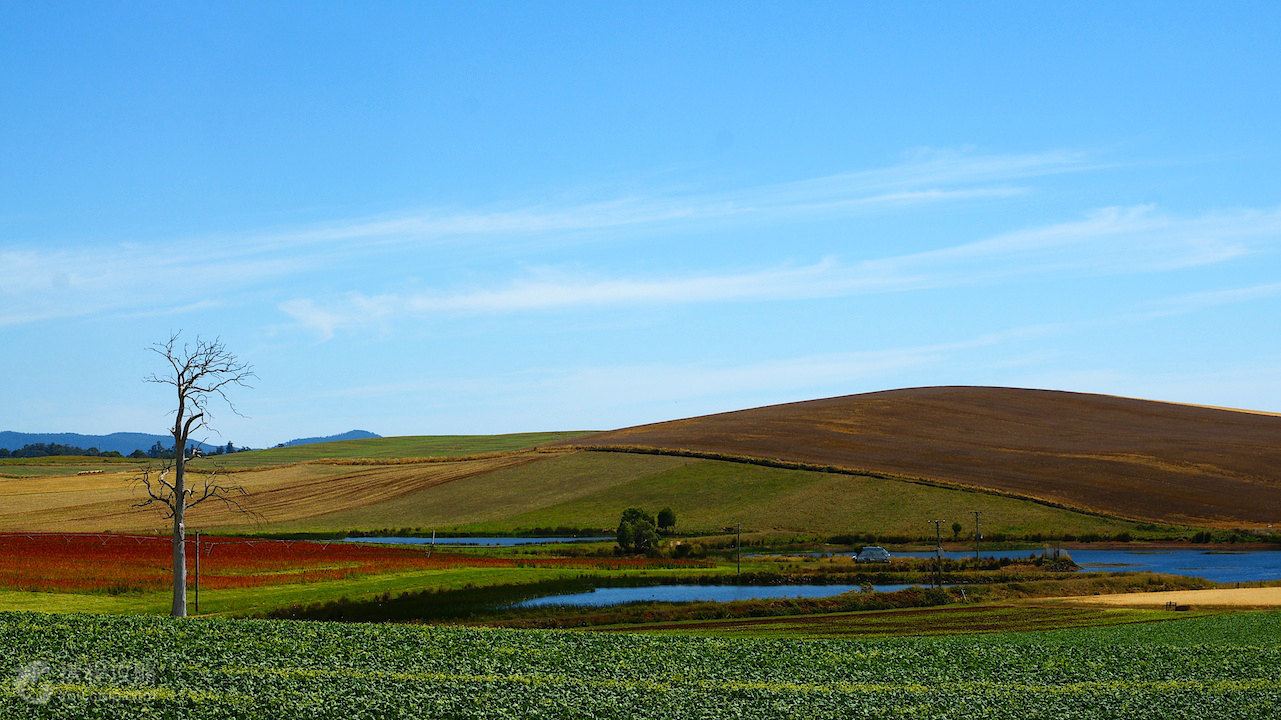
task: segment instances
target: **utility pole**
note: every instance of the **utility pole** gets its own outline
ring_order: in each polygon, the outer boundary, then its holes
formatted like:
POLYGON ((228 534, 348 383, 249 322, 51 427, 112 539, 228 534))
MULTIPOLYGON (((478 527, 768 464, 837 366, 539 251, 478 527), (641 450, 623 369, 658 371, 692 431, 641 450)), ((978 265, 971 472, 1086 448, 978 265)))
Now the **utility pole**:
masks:
POLYGON ((200 568, 201 550, 201 532, 196 530, 195 537, 195 582, 194 605, 194 612, 199 615, 200 609, 200 582, 201 572, 200 568))
POLYGON ((976 563, 980 558, 980 552, 979 545, 981 537, 980 528, 980 523, 981 511, 972 511, 974 515, 975 519, 974 544, 975 546, 975 557, 976 563))
POLYGON ((941 563, 942 559, 941 554, 941 520, 931 520, 936 530, 936 562, 935 583, 937 587, 941 587, 941 563))
POLYGON ((736 575, 741 577, 741 522, 736 527, 736 575))

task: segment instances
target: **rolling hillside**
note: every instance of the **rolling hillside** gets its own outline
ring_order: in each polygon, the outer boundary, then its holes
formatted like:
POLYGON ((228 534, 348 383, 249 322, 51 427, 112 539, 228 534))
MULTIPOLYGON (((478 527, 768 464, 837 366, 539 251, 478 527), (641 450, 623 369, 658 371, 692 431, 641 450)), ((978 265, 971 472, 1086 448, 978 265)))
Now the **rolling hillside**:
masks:
MULTIPOLYGON (((192 463, 194 473, 227 472, 250 493, 242 502, 256 514, 252 520, 215 505, 196 509, 190 526, 211 530, 336 532, 390 528, 503 533, 552 528, 611 528, 624 507, 675 508, 683 532, 716 532, 737 523, 758 531, 925 536, 930 518, 961 523, 968 537, 973 510, 982 510, 985 533, 1013 536, 1136 536, 1180 531, 1167 526, 1236 527, 1281 523, 1281 483, 1273 473, 1281 464, 1281 416, 1083 394, 989 388, 919 388, 796 403, 597 433, 530 433, 514 435, 396 437, 314 444, 201 459, 192 463)), ((143 462, 94 458, 44 458, 0 461, 0 530, 160 530, 164 520, 133 508, 139 490, 131 484, 143 462)))
MULTIPOLYGON (((969 523, 971 510, 983 510, 985 532, 1019 536, 1144 534, 1133 523, 1050 507, 1025 500, 863 476, 790 470, 684 457, 547 449, 537 449, 457 458, 327 458, 233 470, 228 481, 243 486, 249 494, 239 501, 255 514, 250 518, 217 504, 200 505, 187 516, 190 529, 244 532, 335 532, 397 528, 506 534, 554 527, 612 529, 624 507, 675 508, 682 532, 717 533, 740 522, 746 530, 841 534, 854 532, 921 538, 931 531, 925 520, 933 518, 969 523)), ((131 482, 143 464, 131 461, 86 465, 69 458, 63 464, 14 465, 0 460, 0 469, 14 476, 0 479, 0 531, 163 531, 167 522, 161 513, 137 509, 138 488, 131 482)), ((207 459, 192 467, 213 468, 207 459)), ((190 476, 199 484, 203 474, 190 476)))
POLYGON ((590 448, 646 448, 777 460, 922 479, 943 484, 981 488, 1134 519, 1210 526, 1281 525, 1281 416, 1069 392, 979 387, 932 387, 889 391, 786 404, 621 429, 591 436, 590 448))

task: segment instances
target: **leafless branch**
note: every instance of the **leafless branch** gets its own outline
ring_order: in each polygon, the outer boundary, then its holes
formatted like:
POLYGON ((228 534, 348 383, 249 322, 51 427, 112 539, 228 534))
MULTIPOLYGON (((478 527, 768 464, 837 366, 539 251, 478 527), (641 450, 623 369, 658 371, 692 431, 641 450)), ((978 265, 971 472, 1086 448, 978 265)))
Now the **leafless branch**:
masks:
POLYGON ((243 486, 222 484, 214 481, 218 476, 206 476, 201 489, 199 493, 189 492, 189 501, 186 507, 190 509, 208 500, 216 500, 229 509, 249 517, 258 525, 265 521, 265 517, 241 503, 240 498, 247 497, 248 493, 243 486))
POLYGON ((144 466, 140 474, 133 481, 142 488, 147 498, 133 505, 137 508, 142 508, 158 505, 166 510, 165 519, 172 518, 176 509, 175 488, 166 478, 172 469, 172 463, 165 462, 157 469, 149 465, 144 466))
MULTIPOLYGON (((266 520, 261 514, 244 505, 240 500, 250 495, 242 485, 219 482, 223 476, 215 472, 202 474, 200 488, 184 487, 182 491, 183 498, 182 511, 189 510, 209 500, 216 500, 228 508, 252 518, 256 525, 266 520)), ((168 460, 158 467, 145 466, 133 482, 143 489, 146 498, 132 506, 138 508, 157 506, 164 509, 166 519, 173 518, 178 509, 177 491, 168 478, 174 466, 168 460)))
POLYGON ((148 349, 164 358, 173 370, 169 375, 150 375, 143 379, 148 382, 173 386, 178 391, 178 416, 174 434, 182 433, 184 442, 191 431, 206 426, 206 421, 213 416, 208 407, 208 399, 213 396, 220 398, 232 412, 243 417, 225 391, 232 387, 253 388, 249 381, 257 377, 251 365, 241 361, 229 351, 219 338, 208 340, 197 338, 194 343, 180 343, 180 333, 174 333, 164 342, 155 344, 148 349))

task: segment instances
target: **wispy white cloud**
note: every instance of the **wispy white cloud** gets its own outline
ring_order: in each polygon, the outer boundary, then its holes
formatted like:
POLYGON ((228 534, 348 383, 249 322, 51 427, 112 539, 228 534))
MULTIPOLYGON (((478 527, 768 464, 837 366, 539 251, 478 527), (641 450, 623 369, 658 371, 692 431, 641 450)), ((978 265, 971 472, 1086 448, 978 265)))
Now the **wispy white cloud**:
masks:
POLYGON ((341 328, 386 322, 397 317, 469 313, 505 313, 618 305, 648 305, 821 298, 970 285, 1041 276, 1120 274, 1168 271, 1228 261, 1281 242, 1281 210, 1221 212, 1192 217, 1177 217, 1160 213, 1150 206, 1100 209, 1079 220, 1023 230, 931 251, 847 263, 830 258, 808 265, 787 265, 741 271, 658 277, 616 277, 546 269, 497 287, 446 291, 367 295, 355 292, 321 301, 299 297, 281 304, 279 308, 297 322, 328 338, 341 328))
POLYGON ((1025 274, 1030 270, 1050 272, 1089 270, 1104 273, 1172 270, 1226 261, 1255 251, 1261 243, 1274 243, 1281 238, 1281 209, 1213 212, 1188 218, 1160 213, 1154 205, 1101 208, 1078 220, 1009 232, 975 242, 878 261, 875 265, 888 272, 900 267, 946 272, 980 273, 985 277, 1025 274))
POLYGON ((1275 413, 1281 411, 1281 366, 1263 361, 1226 362, 1210 370, 1163 370, 1120 368, 1100 366, 1066 369, 1047 369, 1010 376, 1010 382, 1015 385, 1063 389, 1140 398, 1154 400, 1275 413))
POLYGON ((444 414, 452 425, 439 427, 440 432, 458 432, 460 421, 469 433, 495 431, 493 425, 465 425, 472 413, 484 415, 501 406, 506 430, 514 428, 577 427, 608 428, 640 422, 838 393, 857 392, 883 387, 888 380, 929 368, 950 368, 969 351, 995 346, 1031 334, 1039 334, 1041 329, 1016 328, 1006 331, 946 342, 863 351, 804 354, 759 361, 664 362, 531 368, 511 373, 478 377, 456 375, 446 378, 420 378, 323 390, 308 395, 343 401, 384 397, 415 398, 415 403, 452 402, 444 414), (568 404, 549 402, 549 398, 573 398, 568 404))
POLYGON ((606 363, 524 368, 499 374, 469 375, 461 368, 447 377, 408 377, 346 387, 332 387, 307 395, 340 402, 392 397, 418 408, 431 406, 435 412, 416 414, 404 432, 459 432, 460 425, 468 432, 559 427, 606 428, 801 399, 867 391, 902 385, 927 374, 934 383, 964 383, 991 377, 992 350, 1022 347, 1027 341, 1062 332, 1058 326, 1030 325, 935 342, 839 352, 802 352, 794 355, 752 360, 723 357, 712 360, 606 363), (424 429, 421 423, 435 417, 447 418, 448 424, 424 429), (492 425, 495 412, 503 417, 503 426, 492 425))
POLYGON ((1281 296, 1281 283, 1268 283, 1234 288, 1228 288, 1197 292, 1170 297, 1151 304, 1145 309, 1140 310, 1137 314, 1148 317, 1178 315, 1210 308, 1260 300, 1281 296))
POLYGON ((1076 151, 984 155, 962 152, 930 151, 916 153, 896 165, 801 180, 709 192, 696 190, 633 193, 605 200, 545 202, 515 209, 463 210, 438 209, 383 218, 341 223, 284 234, 277 239, 287 243, 361 239, 365 240, 420 241, 482 236, 504 237, 598 230, 674 222, 719 221, 738 219, 753 221, 819 213, 885 209, 944 202, 1014 197, 1026 193, 1028 188, 1009 183, 1039 177, 1104 168, 1087 153, 1076 151))
POLYGON ((179 255, 168 249, 125 247, 106 250, 94 248, 39 251, 0 249, 0 327, 70 317, 114 315, 146 316, 170 315, 206 309, 220 303, 224 294, 299 271, 307 261, 282 257, 236 257, 211 247, 206 255, 179 255))
POLYGON ((666 304, 797 297, 799 289, 808 287, 811 294, 817 284, 829 284, 837 265, 829 260, 808 266, 773 268, 761 271, 659 278, 595 278, 547 269, 498 288, 470 290, 451 293, 386 294, 369 296, 354 292, 324 304, 308 299, 294 299, 281 304, 280 309, 300 323, 329 338, 339 328, 386 321, 397 316, 455 313, 500 313, 627 304, 666 304))
MULTIPOLYGON (((473 209, 441 208, 238 235, 177 238, 161 243, 56 248, 0 247, 0 326, 57 318, 130 312, 158 312, 183 305, 198 308, 229 293, 336 266, 353 258, 383 253, 393 258, 417 252, 424 244, 455 243, 471 252, 487 244, 498 246, 532 237, 560 237, 589 233, 595 241, 610 242, 612 230, 680 223, 775 222, 802 216, 896 210, 930 204, 1010 197, 1026 191, 1013 183, 1040 176, 1097 168, 1085 153, 1058 151, 1031 154, 995 155, 938 152, 918 154, 892 166, 790 182, 711 192, 694 190, 640 193, 605 199, 563 200, 512 207, 473 209)), ((664 294, 662 288, 639 288, 634 280, 598 287, 596 293, 664 294)), ((297 315, 309 315, 317 327, 335 324, 322 318, 326 311, 303 300, 286 304, 297 315)), ((537 295, 550 293, 546 288, 529 287, 505 291, 511 302, 539 306, 537 295)), ((485 303, 478 295, 465 304, 485 303)))
POLYGON ((925 368, 948 366, 966 352, 992 347, 1044 332, 1043 328, 1029 327, 979 335, 968 339, 876 350, 812 354, 748 363, 711 362, 703 363, 625 365, 574 369, 546 380, 540 390, 546 392, 570 392, 579 397, 599 397, 631 405, 751 395, 795 400, 797 392, 855 392, 878 387, 877 381, 925 368))
POLYGON ((121 317, 132 319, 153 318, 180 315, 223 307, 224 303, 213 300, 200 300, 195 302, 175 304, 170 306, 125 313, 121 317))

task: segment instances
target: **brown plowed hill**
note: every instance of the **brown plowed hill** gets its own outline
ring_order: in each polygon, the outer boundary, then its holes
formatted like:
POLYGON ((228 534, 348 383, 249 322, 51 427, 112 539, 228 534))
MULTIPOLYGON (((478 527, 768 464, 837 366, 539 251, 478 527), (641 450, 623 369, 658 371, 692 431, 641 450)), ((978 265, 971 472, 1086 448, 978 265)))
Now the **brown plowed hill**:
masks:
POLYGON ((832 466, 988 489, 1129 518, 1213 526, 1258 526, 1281 522, 1281 416, 1080 393, 987 387, 931 387, 888 391, 779 405, 620 429, 591 436, 591 447, 640 447, 710 453, 832 466))

